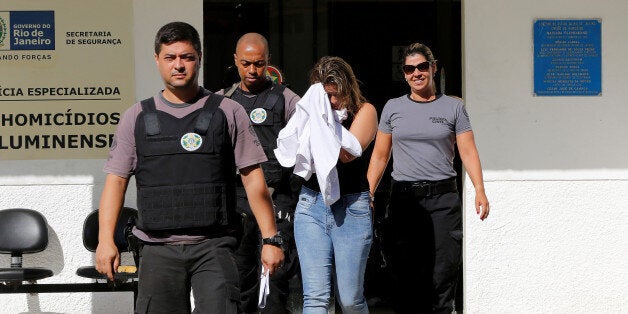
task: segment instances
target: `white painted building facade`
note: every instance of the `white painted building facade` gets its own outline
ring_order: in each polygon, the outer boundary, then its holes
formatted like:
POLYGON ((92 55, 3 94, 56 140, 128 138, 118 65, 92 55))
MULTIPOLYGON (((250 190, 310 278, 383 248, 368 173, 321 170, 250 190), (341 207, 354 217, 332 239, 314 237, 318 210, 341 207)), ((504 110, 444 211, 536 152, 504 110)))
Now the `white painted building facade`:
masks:
POLYGON ((625 60, 626 43, 623 39, 628 33, 628 2, 619 0, 597 1, 571 0, 529 1, 463 0, 463 46, 464 96, 472 122, 483 165, 487 192, 492 208, 491 217, 482 223, 474 217, 472 207, 473 195, 468 189, 465 193, 464 290, 466 313, 628 313, 628 160, 624 155, 628 153, 628 125, 622 119, 628 112, 628 64, 625 60), (534 19, 600 19, 602 24, 602 95, 593 97, 533 97, 533 23, 534 19))

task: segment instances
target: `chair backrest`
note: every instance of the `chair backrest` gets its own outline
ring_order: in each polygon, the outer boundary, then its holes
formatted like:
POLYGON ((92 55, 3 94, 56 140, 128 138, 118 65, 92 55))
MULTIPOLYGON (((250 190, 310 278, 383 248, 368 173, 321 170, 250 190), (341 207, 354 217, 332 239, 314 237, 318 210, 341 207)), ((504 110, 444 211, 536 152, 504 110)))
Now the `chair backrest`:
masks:
POLYGON ((31 209, 17 208, 0 210, 0 253, 36 253, 45 250, 48 244, 48 233, 47 222, 44 216, 39 212, 31 209))
MULTIPOLYGON (((129 244, 127 240, 133 226, 134 226, 138 216, 138 212, 136 209, 128 207, 122 207, 115 229, 114 236, 114 241, 119 251, 129 251, 129 244)), ((92 252, 95 252, 98 245, 98 233, 99 229, 98 216, 98 210, 95 210, 86 217, 83 227, 83 243, 86 249, 92 252)))

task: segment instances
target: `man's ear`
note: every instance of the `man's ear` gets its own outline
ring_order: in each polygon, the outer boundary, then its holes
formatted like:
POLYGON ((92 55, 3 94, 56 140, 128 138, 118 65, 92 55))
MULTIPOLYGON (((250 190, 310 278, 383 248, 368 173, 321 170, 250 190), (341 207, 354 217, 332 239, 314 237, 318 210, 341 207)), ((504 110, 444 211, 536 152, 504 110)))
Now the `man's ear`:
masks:
POLYGON ((234 63, 237 67, 237 56, 234 52, 233 56, 234 58, 234 63))

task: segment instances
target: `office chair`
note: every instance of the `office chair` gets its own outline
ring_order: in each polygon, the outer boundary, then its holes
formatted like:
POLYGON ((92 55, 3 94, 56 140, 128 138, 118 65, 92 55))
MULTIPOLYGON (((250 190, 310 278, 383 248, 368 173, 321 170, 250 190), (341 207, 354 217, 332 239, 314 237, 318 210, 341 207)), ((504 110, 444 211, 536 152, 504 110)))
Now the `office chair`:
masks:
POLYGON ((48 245, 48 233, 47 222, 44 216, 39 212, 31 209, 17 208, 0 210, 0 254, 11 254, 11 263, 10 268, 0 268, 0 282, 12 284, 20 284, 25 281, 32 282, 49 277, 53 276, 53 271, 47 268, 35 267, 23 267, 22 262, 23 254, 40 252, 45 250, 48 245))
MULTIPOLYGON (((135 266, 120 266, 114 276, 114 282, 120 282, 131 281, 137 279, 137 266, 139 266, 139 252, 138 241, 131 232, 138 215, 138 211, 134 208, 122 207, 115 229, 114 236, 114 241, 120 254, 124 252, 132 252, 135 266)), ((83 227, 83 243, 85 248, 91 252, 95 252, 98 245, 98 232, 99 228, 98 219, 98 209, 90 213, 86 218, 83 227)), ((82 277, 98 280, 107 280, 107 277, 96 270, 95 266, 84 266, 77 269, 76 274, 82 277)))

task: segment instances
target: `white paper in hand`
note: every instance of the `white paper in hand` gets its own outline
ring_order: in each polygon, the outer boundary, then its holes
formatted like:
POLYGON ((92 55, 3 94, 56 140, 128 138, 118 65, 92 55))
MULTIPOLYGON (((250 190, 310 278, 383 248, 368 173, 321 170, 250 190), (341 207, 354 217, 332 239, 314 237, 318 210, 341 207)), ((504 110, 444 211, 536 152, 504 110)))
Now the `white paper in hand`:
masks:
POLYGON ((260 280, 260 284, 259 297, 258 304, 259 308, 264 308, 266 303, 266 299, 269 293, 270 288, 269 285, 269 272, 263 265, 260 280))

